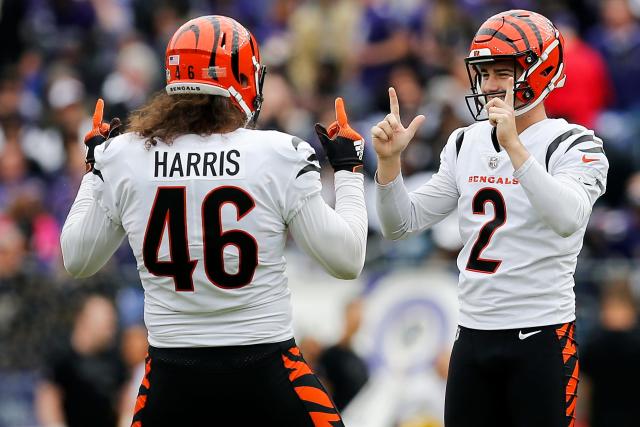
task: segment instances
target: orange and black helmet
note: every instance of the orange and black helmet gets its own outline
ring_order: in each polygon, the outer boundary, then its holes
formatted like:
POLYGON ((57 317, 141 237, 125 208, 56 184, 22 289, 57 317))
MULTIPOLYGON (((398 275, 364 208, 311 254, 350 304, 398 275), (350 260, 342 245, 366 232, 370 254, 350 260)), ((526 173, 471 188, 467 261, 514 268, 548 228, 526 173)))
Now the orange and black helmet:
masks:
POLYGON ((530 110, 541 102, 553 89, 563 86, 566 79, 563 58, 563 37, 550 20, 537 13, 524 10, 510 10, 493 16, 483 23, 471 43, 469 55, 465 60, 473 94, 466 97, 468 107, 476 120, 487 119, 484 107, 489 96, 499 95, 504 93, 483 94, 481 88, 481 77, 477 66, 483 63, 502 60, 513 60, 514 71, 521 70, 522 74, 516 75, 514 86, 515 114, 520 115, 530 110))
POLYGON ((167 85, 166 90, 168 94, 204 94, 230 97, 234 105, 246 114, 248 121, 256 122, 262 103, 262 88, 266 67, 260 64, 260 57, 258 45, 252 34, 235 20, 224 16, 212 15, 199 17, 189 21, 179 28, 168 43, 165 59, 167 85))

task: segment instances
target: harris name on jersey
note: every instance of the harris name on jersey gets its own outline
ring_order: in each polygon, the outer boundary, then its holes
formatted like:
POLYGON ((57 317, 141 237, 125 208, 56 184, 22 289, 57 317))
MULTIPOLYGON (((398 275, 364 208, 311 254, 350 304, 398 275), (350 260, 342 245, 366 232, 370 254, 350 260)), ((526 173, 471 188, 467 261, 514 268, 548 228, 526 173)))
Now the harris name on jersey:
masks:
POLYGON ((240 151, 235 149, 228 150, 199 152, 187 151, 165 151, 159 150, 154 153, 152 169, 154 179, 175 179, 186 178, 190 179, 233 178, 237 179, 244 177, 244 171, 242 166, 244 163, 240 151))

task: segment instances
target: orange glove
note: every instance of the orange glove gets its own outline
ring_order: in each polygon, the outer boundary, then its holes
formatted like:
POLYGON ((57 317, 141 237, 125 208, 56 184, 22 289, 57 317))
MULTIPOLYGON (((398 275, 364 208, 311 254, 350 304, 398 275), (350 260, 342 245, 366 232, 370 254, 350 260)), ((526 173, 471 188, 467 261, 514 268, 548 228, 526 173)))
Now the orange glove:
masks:
POLYGON ((96 101, 96 105, 92 121, 93 121, 93 129, 86 134, 84 140, 86 144, 89 139, 95 136, 100 135, 106 138, 108 135, 110 128, 109 124, 103 123, 104 105, 104 101, 100 98, 96 101))
POLYGON ((315 124, 315 130, 324 148, 330 163, 336 172, 340 170, 347 170, 352 172, 361 171, 363 163, 364 143, 363 137, 350 127, 345 110, 343 99, 339 97, 335 100, 336 121, 330 124, 328 128, 324 128, 321 124, 315 124))
POLYGON ((120 119, 116 118, 112 119, 111 124, 103 123, 104 102, 100 97, 97 101, 93 117, 93 129, 87 133, 84 138, 84 142, 87 147, 87 151, 85 163, 87 172, 92 171, 94 167, 95 160, 94 153, 96 147, 106 141, 108 138, 116 136, 120 133, 120 119))

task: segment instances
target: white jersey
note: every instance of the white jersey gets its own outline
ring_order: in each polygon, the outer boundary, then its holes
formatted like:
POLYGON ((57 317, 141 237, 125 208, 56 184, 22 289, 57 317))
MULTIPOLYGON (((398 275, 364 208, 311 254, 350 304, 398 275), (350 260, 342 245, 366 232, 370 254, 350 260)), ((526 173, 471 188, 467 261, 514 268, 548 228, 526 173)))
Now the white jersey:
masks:
POLYGON ((401 177, 387 186, 378 185, 379 209, 382 220, 402 231, 398 236, 429 227, 444 217, 457 206, 459 214, 459 226, 464 245, 458 257, 459 283, 460 324, 466 327, 487 330, 517 328, 564 323, 575 319, 574 273, 590 211, 594 202, 605 190, 608 165, 600 140, 589 130, 561 119, 546 119, 527 128, 519 137, 532 157, 516 172, 507 153, 491 139, 492 126, 487 122, 480 122, 453 132, 442 153, 440 169, 430 181, 408 196, 407 209, 409 213, 395 217, 388 204, 402 204, 401 177), (552 220, 554 211, 563 210, 565 201, 555 196, 556 187, 584 202, 583 212, 572 219, 580 222, 566 233, 552 220), (548 194, 534 180, 551 179, 548 194))
POLYGON ((147 150, 143 139, 131 133, 109 140, 95 150, 96 166, 103 180, 95 179, 94 197, 113 223, 123 228, 136 258, 141 281, 145 292, 145 322, 149 331, 149 344, 160 347, 180 347, 238 345, 283 341, 292 337, 290 299, 283 254, 287 235, 287 225, 306 201, 321 191, 318 163, 312 146, 298 138, 280 132, 239 129, 234 132, 203 137, 188 135, 178 137, 171 146, 161 142, 147 150))

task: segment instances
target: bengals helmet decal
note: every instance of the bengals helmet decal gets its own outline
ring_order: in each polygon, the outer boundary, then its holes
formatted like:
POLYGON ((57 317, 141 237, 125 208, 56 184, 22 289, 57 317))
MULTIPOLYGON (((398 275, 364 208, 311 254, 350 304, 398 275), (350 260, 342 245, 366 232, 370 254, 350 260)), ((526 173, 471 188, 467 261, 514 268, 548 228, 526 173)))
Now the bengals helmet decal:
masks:
POLYGON ((230 97, 234 105, 246 114, 247 120, 255 123, 262 104, 262 88, 266 67, 260 64, 260 56, 257 42, 251 33, 235 20, 224 16, 211 15, 195 18, 182 25, 174 34, 168 44, 165 57, 166 75, 167 82, 166 90, 169 95, 190 93, 214 95, 230 97))
POLYGON ((513 60, 514 71, 521 71, 520 76, 515 73, 514 88, 515 115, 520 115, 530 110, 543 101, 552 90, 563 86, 566 78, 564 71, 563 52, 564 40, 557 28, 545 17, 537 13, 524 10, 511 10, 493 16, 483 23, 471 43, 469 54, 465 61, 470 82, 472 94, 465 97, 470 111, 476 120, 487 120, 487 114, 484 108, 489 96, 504 95, 505 91, 487 94, 482 93, 481 86, 482 81, 478 66, 483 63, 505 60, 513 60))

